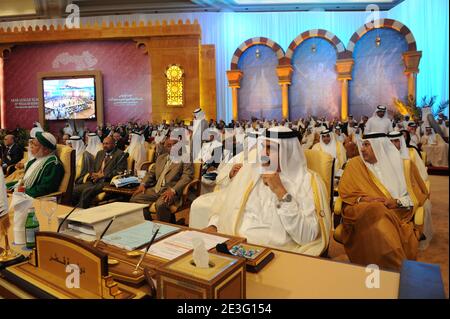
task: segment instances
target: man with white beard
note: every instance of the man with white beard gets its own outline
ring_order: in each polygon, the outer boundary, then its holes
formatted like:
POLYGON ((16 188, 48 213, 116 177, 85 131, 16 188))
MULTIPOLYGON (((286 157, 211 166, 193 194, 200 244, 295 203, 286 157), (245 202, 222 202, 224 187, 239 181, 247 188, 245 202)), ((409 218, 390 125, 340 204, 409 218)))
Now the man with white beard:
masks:
MULTIPOLYGON (((35 135, 37 137, 30 142, 31 153, 34 157, 32 160, 27 162, 22 182, 25 187, 25 193, 32 197, 37 197, 44 196, 57 191, 64 176, 64 169, 62 164, 55 154, 57 142, 55 137, 51 133, 38 131, 35 135)), ((12 183, 13 185, 17 183, 17 181, 12 183)))
POLYGON ((375 111, 373 115, 367 122, 365 126, 364 133, 365 134, 378 133, 382 133, 386 134, 394 130, 393 129, 393 128, 391 120, 387 117, 387 107, 382 105, 379 105, 375 111))

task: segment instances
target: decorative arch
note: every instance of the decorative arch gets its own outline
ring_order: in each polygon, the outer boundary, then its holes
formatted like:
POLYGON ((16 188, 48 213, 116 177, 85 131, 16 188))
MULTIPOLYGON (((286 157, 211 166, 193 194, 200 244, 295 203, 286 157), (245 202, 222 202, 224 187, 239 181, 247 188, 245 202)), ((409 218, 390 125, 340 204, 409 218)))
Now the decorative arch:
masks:
POLYGON ((412 33, 409 28, 402 23, 398 21, 390 19, 380 19, 373 22, 368 23, 359 28, 352 36, 347 46, 347 51, 350 53, 349 58, 352 57, 357 43, 366 33, 372 30, 382 28, 387 28, 395 30, 402 34, 405 38, 407 42, 408 46, 408 51, 417 51, 417 46, 416 41, 412 33))
POLYGON ((242 43, 236 50, 233 55, 231 62, 231 70, 238 70, 238 63, 239 59, 246 50, 251 47, 255 45, 266 45, 274 51, 277 56, 279 63, 279 65, 284 64, 285 55, 284 51, 281 46, 272 40, 268 38, 264 37, 255 37, 250 39, 249 39, 242 43))
POLYGON ((313 30, 305 31, 295 38, 290 44, 286 52, 286 56, 285 63, 290 64, 294 53, 296 48, 304 41, 310 38, 318 37, 326 40, 332 44, 336 50, 337 54, 337 59, 339 59, 347 57, 346 51, 345 47, 343 43, 337 36, 330 32, 326 30, 322 29, 315 29, 313 30))

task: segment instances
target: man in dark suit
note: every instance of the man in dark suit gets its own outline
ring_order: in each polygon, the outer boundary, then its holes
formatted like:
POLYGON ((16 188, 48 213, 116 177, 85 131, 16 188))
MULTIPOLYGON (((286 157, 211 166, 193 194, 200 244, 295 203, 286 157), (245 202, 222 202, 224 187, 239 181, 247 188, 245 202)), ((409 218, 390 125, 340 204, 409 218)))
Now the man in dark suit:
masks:
POLYGON ((126 147, 126 144, 124 140, 120 134, 121 133, 115 132, 114 132, 112 136, 114 140, 116 148, 120 149, 120 150, 124 151, 126 147))
POLYGON ((15 169, 14 167, 23 157, 23 151, 19 145, 15 143, 15 136, 10 134, 4 137, 4 146, 2 150, 2 155, 1 162, 4 174, 6 175, 6 168, 11 165, 12 165, 12 170, 8 173, 12 173, 15 169))
POLYGON ((94 162, 94 172, 90 174, 87 182, 82 184, 76 184, 73 191, 72 202, 74 206, 80 201, 79 207, 88 208, 97 194, 101 193, 104 186, 108 185, 112 178, 127 169, 127 161, 124 155, 124 152, 116 148, 112 137, 109 136, 104 138, 103 143, 103 150, 99 151, 96 156, 94 162))
MULTIPOLYGON (((132 202, 149 204, 149 208, 155 202, 158 219, 162 221, 174 223, 175 219, 170 210, 170 206, 180 200, 183 190, 188 183, 192 181, 193 177, 193 163, 184 163, 180 161, 175 161, 170 154, 171 149, 179 140, 167 138, 164 144, 165 152, 158 157, 154 165, 146 175, 138 189, 135 192, 130 200, 132 202)), ((145 219, 149 219, 148 215, 145 219)))

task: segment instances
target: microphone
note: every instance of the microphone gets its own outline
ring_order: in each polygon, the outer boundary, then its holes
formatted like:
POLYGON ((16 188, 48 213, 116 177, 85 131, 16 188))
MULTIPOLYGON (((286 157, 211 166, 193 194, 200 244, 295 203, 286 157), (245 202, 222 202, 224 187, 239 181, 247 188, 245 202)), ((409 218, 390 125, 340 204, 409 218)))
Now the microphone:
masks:
MULTIPOLYGON (((124 152, 122 155, 112 168, 112 171, 114 171, 123 160, 128 158, 130 154, 128 152, 124 152)), ((105 179, 105 177, 104 177, 100 179, 99 178, 98 182, 101 181, 105 179)))
POLYGON ((95 242, 93 247, 95 248, 104 236, 105 235, 107 231, 110 227, 114 220, 115 220, 116 216, 113 216, 113 217, 109 222, 96 242, 95 242))
POLYGON ((74 207, 63 219, 59 224, 57 229, 57 233, 59 233, 61 228, 64 223, 73 212, 78 208, 82 201, 80 199, 77 204, 74 207))

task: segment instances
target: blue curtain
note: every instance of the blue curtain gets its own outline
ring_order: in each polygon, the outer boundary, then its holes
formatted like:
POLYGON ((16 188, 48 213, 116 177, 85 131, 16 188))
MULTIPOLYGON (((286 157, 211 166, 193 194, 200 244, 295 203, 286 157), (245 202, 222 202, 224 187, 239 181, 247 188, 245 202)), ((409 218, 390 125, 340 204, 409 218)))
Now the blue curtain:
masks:
POLYGON ((262 45, 255 45, 246 50, 240 59, 238 65, 239 69, 243 71, 243 76, 238 94, 239 100, 239 108, 238 113, 240 119, 250 120, 251 117, 273 119, 281 120, 281 89, 278 83, 278 78, 276 72, 276 68, 278 64, 278 60, 274 51, 269 47, 262 45), (259 50, 259 56, 256 58, 256 50, 259 50))
MULTIPOLYGON (((400 21, 406 25, 413 33, 418 46, 418 50, 422 51, 422 58, 419 66, 420 70, 417 80, 417 97, 419 101, 424 96, 437 96, 437 105, 441 102, 449 99, 449 4, 447 0, 406 0, 388 12, 390 18, 400 21)), ((448 107, 445 111, 448 117, 448 107)))
POLYGON ((321 38, 310 38, 300 44, 296 49, 292 59, 292 63, 294 70, 290 87, 289 88, 289 99, 290 119, 294 120, 311 115, 316 116, 322 116, 325 114, 334 117, 340 118, 340 83, 338 82, 335 68, 337 56, 336 50, 332 44, 326 40, 321 38))
POLYGON ((404 73, 404 65, 402 57, 402 53, 406 52, 408 48, 407 42, 402 34, 393 29, 376 29, 365 34, 356 44, 354 54, 354 58, 355 62, 353 70, 353 77, 349 84, 349 112, 358 119, 363 115, 371 116, 376 106, 380 104, 386 105, 390 111, 396 111, 393 102, 393 98, 399 98, 404 101, 408 95, 407 86, 407 77, 404 73), (378 47, 374 44, 377 36, 382 40, 378 47))
MULTIPOLYGON (((220 12, 216 13, 148 14, 125 16, 91 17, 81 19, 92 21, 123 21, 132 19, 136 21, 142 20, 147 21, 189 19, 193 22, 196 18, 202 27, 202 44, 215 44, 216 50, 217 106, 217 119, 231 120, 231 94, 226 77, 226 71, 230 69, 231 59, 235 50, 241 43, 250 38, 263 36, 274 40, 286 51, 292 40, 305 31, 313 29, 325 29, 335 34, 346 45, 354 32, 365 23, 371 20, 368 12, 283 12, 249 13, 220 12)), ((397 20, 409 27, 415 36, 418 45, 418 49, 423 51, 423 55, 418 76, 418 97, 426 95, 437 95, 439 101, 448 99, 448 60, 449 56, 448 41, 449 36, 448 31, 448 5, 447 0, 406 0, 388 12, 380 12, 377 18, 389 18, 397 20)), ((57 20, 34 20, 0 23, 0 27, 40 25, 50 22, 64 23, 64 19, 57 20)))

